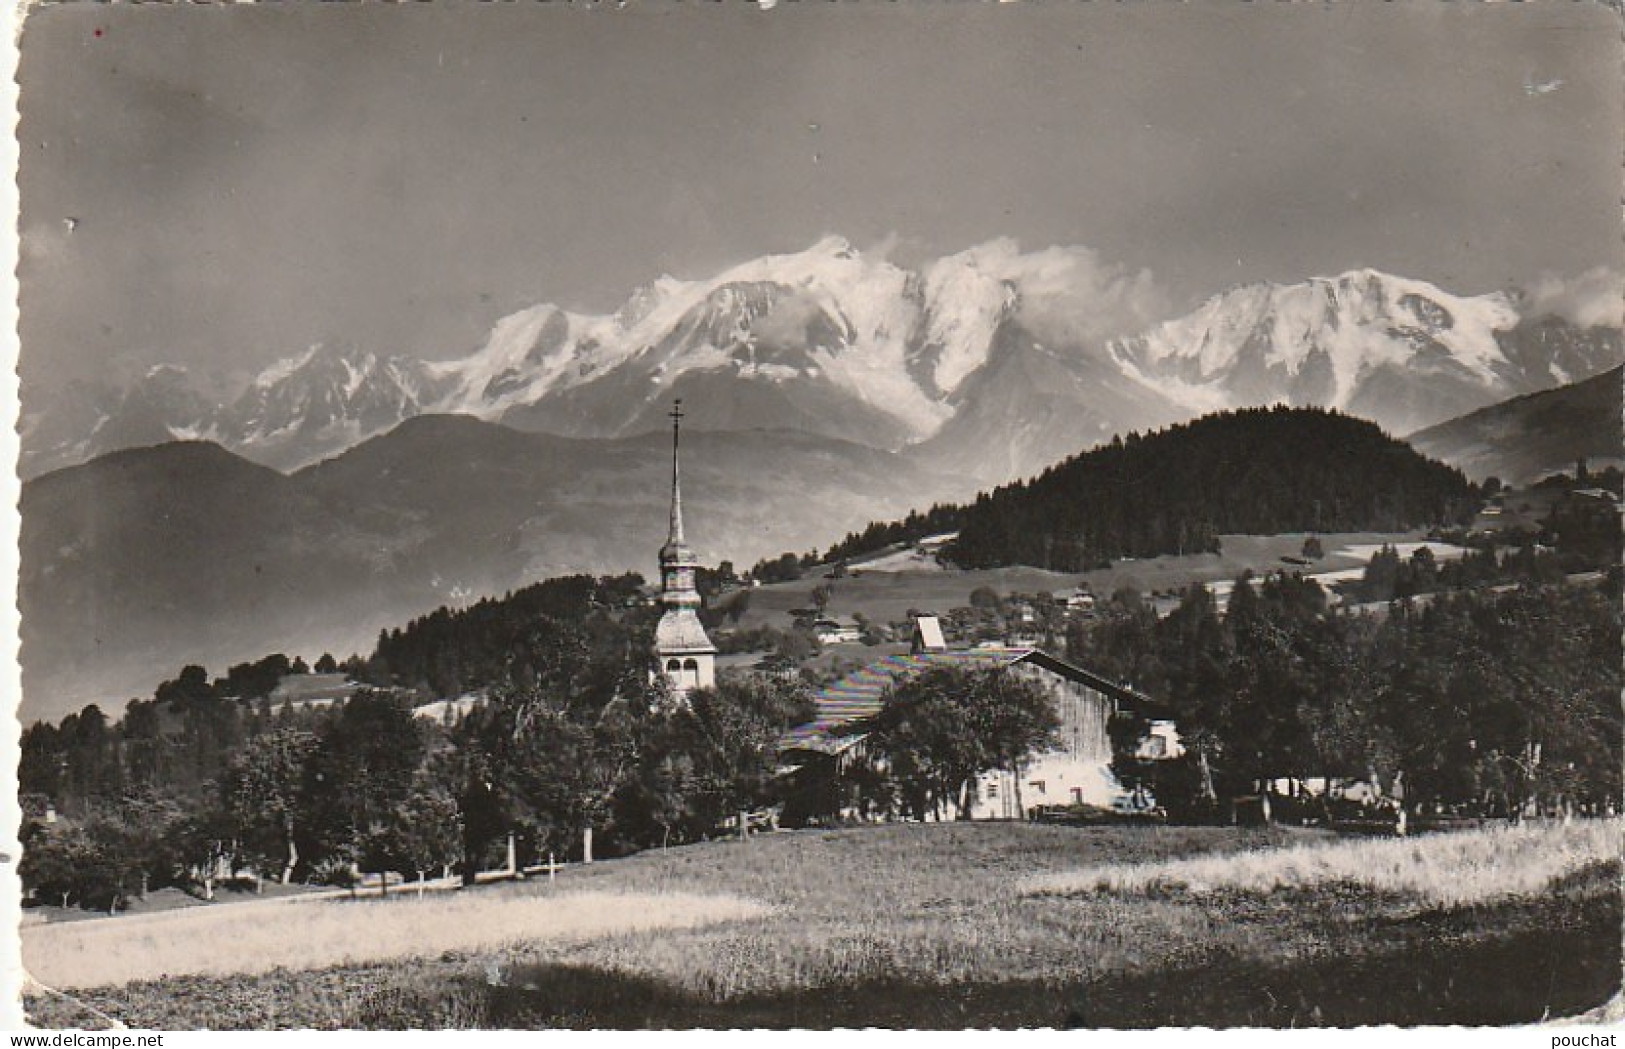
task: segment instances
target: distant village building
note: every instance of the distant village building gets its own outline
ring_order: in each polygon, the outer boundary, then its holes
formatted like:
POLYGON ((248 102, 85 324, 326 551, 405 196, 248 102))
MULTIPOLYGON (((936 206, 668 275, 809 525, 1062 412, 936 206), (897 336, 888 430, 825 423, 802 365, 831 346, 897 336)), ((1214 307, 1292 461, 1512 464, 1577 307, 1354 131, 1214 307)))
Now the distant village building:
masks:
POLYGON ((673 457, 671 502, 668 537, 659 554, 661 581, 661 602, 667 607, 656 628, 655 641, 656 675, 663 675, 669 682, 674 695, 680 698, 692 690, 711 687, 715 682, 717 649, 708 636, 698 616, 701 600, 696 584, 697 557, 686 542, 682 520, 679 459, 681 403, 678 399, 670 416, 673 421, 673 457))
POLYGON ((947 649, 940 621, 935 615, 922 615, 915 618, 914 632, 911 639, 911 648, 914 653, 947 649))
POLYGON ((1087 587, 1079 587, 1065 594, 1062 600, 1068 612, 1089 613, 1095 609, 1096 599, 1087 587))
POLYGON ((920 555, 934 557, 943 553, 948 545, 958 538, 958 532, 952 532, 922 537, 915 542, 915 552, 920 555))
MULTIPOLYGON (((1055 747, 1029 756, 1018 772, 996 770, 980 776, 969 814, 972 819, 1019 819, 1039 807, 1077 804, 1120 808, 1130 796, 1111 774, 1112 749, 1107 727, 1115 715, 1146 706, 1150 702, 1133 691, 1035 648, 992 646, 949 649, 936 616, 918 617, 911 652, 887 657, 842 678, 814 695, 818 718, 789 732, 781 742, 782 762, 802 774, 834 780, 841 816, 861 816, 856 784, 845 782, 856 760, 866 757, 862 732, 855 731, 857 724, 879 712, 885 690, 937 666, 998 667, 1037 683, 1049 693, 1061 722, 1055 747)), ((1171 724, 1165 724, 1160 743, 1146 746, 1169 757, 1177 756, 1178 746, 1171 724)))
POLYGON ((1032 603, 1022 598, 1011 602, 1010 608, 1006 618, 1006 643, 1013 647, 1039 647, 1042 640, 1039 617, 1036 609, 1032 603))
POLYGON ((844 617, 821 617, 814 622, 814 633, 820 643, 824 645, 843 643, 855 643, 861 641, 863 632, 855 620, 844 617))

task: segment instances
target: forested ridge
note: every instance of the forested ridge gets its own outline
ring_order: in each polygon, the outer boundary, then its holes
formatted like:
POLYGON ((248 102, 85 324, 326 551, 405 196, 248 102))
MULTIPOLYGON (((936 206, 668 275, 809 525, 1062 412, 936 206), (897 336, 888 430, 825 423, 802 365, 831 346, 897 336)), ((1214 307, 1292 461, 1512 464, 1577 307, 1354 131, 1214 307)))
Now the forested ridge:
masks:
POLYGON ((900 522, 872 525, 832 548, 831 556, 844 559, 955 526, 960 534, 945 555, 962 568, 984 568, 1020 563, 1060 571, 1084 571, 1115 559, 1217 551, 1221 533, 1272 534, 1299 531, 1395 531, 1459 521, 1477 507, 1477 491, 1457 469, 1427 459, 1371 423, 1325 409, 1273 407, 1218 413, 1146 435, 1133 433, 1059 463, 1034 478, 995 489, 960 507, 938 506, 900 522))
POLYGON ((406 627, 381 632, 374 652, 365 669, 365 679, 374 685, 419 688, 442 698, 510 679, 524 684, 545 670, 535 661, 535 646, 528 643, 539 633, 576 633, 587 643, 625 644, 624 636, 610 626, 628 617, 651 628, 656 613, 644 606, 641 576, 629 574, 602 578, 578 575, 549 579, 497 598, 483 599, 461 610, 445 607, 411 621, 406 627))

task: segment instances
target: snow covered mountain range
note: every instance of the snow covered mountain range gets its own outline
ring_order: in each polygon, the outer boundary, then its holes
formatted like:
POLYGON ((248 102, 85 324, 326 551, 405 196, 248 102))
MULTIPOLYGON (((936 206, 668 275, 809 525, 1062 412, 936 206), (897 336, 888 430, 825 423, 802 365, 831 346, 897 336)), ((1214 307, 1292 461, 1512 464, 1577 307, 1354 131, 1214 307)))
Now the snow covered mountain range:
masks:
POLYGON ((623 437, 660 428, 672 397, 684 397, 693 426, 709 430, 790 429, 900 452, 983 485, 1012 479, 1128 429, 1145 429, 1222 408, 1278 402, 1335 406, 1403 434, 1500 400, 1596 374, 1625 357, 1618 328, 1581 328, 1551 316, 1529 316, 1513 294, 1456 296, 1426 283, 1365 270, 1290 285, 1256 284, 1233 288, 1172 320, 1146 276, 1104 266, 1086 250, 1057 248, 1027 253, 1001 239, 909 269, 861 253, 836 236, 799 253, 754 259, 706 280, 659 279, 639 289, 614 313, 589 316, 542 303, 498 320, 482 347, 461 360, 427 362, 354 347, 321 344, 266 369, 235 399, 213 404, 190 388, 181 370, 162 366, 126 390, 78 384, 27 406, 22 424, 22 474, 30 477, 115 450, 177 439, 210 439, 258 463, 286 470, 330 457, 417 415, 455 412, 526 431, 572 437, 623 437))
POLYGON ((1214 297, 1190 315, 1161 324, 1145 334, 1114 343, 1111 352, 1129 374, 1153 386, 1195 414, 1252 404, 1281 403, 1333 407, 1377 422, 1401 436, 1512 395, 1549 388, 1587 377, 1614 364, 1621 352, 1618 332, 1573 330, 1547 347, 1548 353, 1531 352, 1529 329, 1513 296, 1500 293, 1463 298, 1424 282, 1363 270, 1291 285, 1258 284, 1235 288, 1214 297))

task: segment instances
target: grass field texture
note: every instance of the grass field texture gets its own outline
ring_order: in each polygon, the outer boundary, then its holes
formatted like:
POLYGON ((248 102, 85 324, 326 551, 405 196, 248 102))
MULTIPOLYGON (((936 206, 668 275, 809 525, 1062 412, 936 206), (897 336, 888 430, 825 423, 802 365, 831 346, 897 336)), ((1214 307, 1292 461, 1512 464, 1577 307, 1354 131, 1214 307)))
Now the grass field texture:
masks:
POLYGON ((1619 859, 1622 847, 1622 821, 1614 819, 1562 824, 1495 825, 1474 832, 1407 838, 1358 839, 1324 842, 1230 856, 1207 856, 1151 863, 1120 863, 1034 878, 1026 886, 1035 895, 1063 895, 1085 893, 1153 894, 1176 890, 1199 894, 1230 890, 1258 893, 1351 886, 1380 893, 1405 894, 1437 906, 1459 906, 1541 894, 1555 880, 1595 864, 1619 859))
MULTIPOLYGON (((530 902, 561 902, 571 894, 657 899, 674 894, 713 894, 758 905, 750 912, 709 911, 690 927, 611 931, 567 938, 510 936, 497 946, 404 954, 393 960, 241 976, 192 976, 75 992, 86 1004, 130 1024, 163 1028, 352 1027, 962 1027, 1510 1023, 1583 1012, 1616 992, 1620 974, 1618 823, 1512 832, 1497 829, 1390 842, 1340 841, 1320 832, 1268 829, 939 824, 790 832, 654 852, 568 871, 556 882, 479 889, 461 896, 499 925, 530 902), (1471 903, 1394 882, 1345 877, 1331 858, 1345 850, 1350 868, 1385 862, 1429 872, 1423 881, 1510 878, 1510 892, 1474 892, 1471 903), (1535 875, 1519 875, 1539 840, 1558 858, 1535 875), (1178 881, 1190 863, 1208 863, 1231 876, 1178 881), (1329 874, 1299 877, 1308 854, 1329 874), (1397 850, 1372 861, 1376 846, 1397 850)), ((37 998, 29 1003, 41 1023, 89 1023, 64 1000, 37 998)), ((363 915, 354 905, 297 904, 302 908, 363 915)), ((364 915, 411 907, 404 899, 364 915)))
POLYGON ((1299 556, 1306 534, 1288 534, 1273 536, 1221 535, 1220 552, 1115 562, 1111 567, 1083 573, 1056 573, 1023 566, 970 571, 865 572, 859 564, 857 574, 830 581, 815 573, 792 582, 763 585, 752 590, 748 609, 740 618, 738 627, 789 626, 791 610, 810 607, 813 586, 830 587, 829 612, 844 615, 860 613, 878 624, 902 621, 909 609, 942 613, 968 604, 971 591, 987 586, 999 593, 1064 592, 1084 582, 1102 599, 1125 585, 1145 593, 1178 590, 1194 582, 1229 582, 1248 570, 1261 575, 1280 569, 1320 572, 1357 568, 1369 558, 1344 555, 1345 548, 1415 541, 1423 537, 1421 533, 1328 533, 1320 538, 1328 556, 1310 566, 1293 566, 1281 558, 1299 556))

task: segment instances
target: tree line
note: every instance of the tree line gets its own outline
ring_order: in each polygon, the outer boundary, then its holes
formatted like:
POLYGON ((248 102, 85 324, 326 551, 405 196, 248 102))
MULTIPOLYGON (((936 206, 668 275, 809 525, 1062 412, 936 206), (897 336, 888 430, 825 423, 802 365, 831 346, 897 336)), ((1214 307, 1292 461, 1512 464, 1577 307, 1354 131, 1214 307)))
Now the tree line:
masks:
POLYGON ((1447 592, 1393 604, 1381 615, 1339 612, 1314 581, 1283 574, 1237 580, 1224 613, 1206 587, 1189 588, 1176 609, 1160 620, 1131 594, 1116 594, 1093 621, 1074 625, 1067 639, 1069 656, 1153 696, 1175 720, 1188 753, 1177 762, 1117 761, 1120 779, 1149 786, 1172 810, 1190 819, 1219 815, 1226 797, 1255 794, 1272 780, 1302 783, 1312 778, 1359 779, 1374 783, 1415 811, 1448 811, 1514 817, 1527 812, 1600 811, 1621 795, 1621 619, 1617 575, 1597 586, 1525 585, 1513 589, 1447 592))
POLYGON ((580 575, 553 578, 495 598, 487 598, 461 609, 443 607, 400 628, 383 631, 359 678, 373 684, 417 689, 434 696, 453 696, 497 682, 511 680, 524 683, 546 673, 545 659, 532 641, 539 632, 545 634, 567 623, 583 624, 588 644, 625 644, 619 625, 626 619, 632 626, 650 617, 641 592, 645 581, 636 573, 607 577, 580 575))

